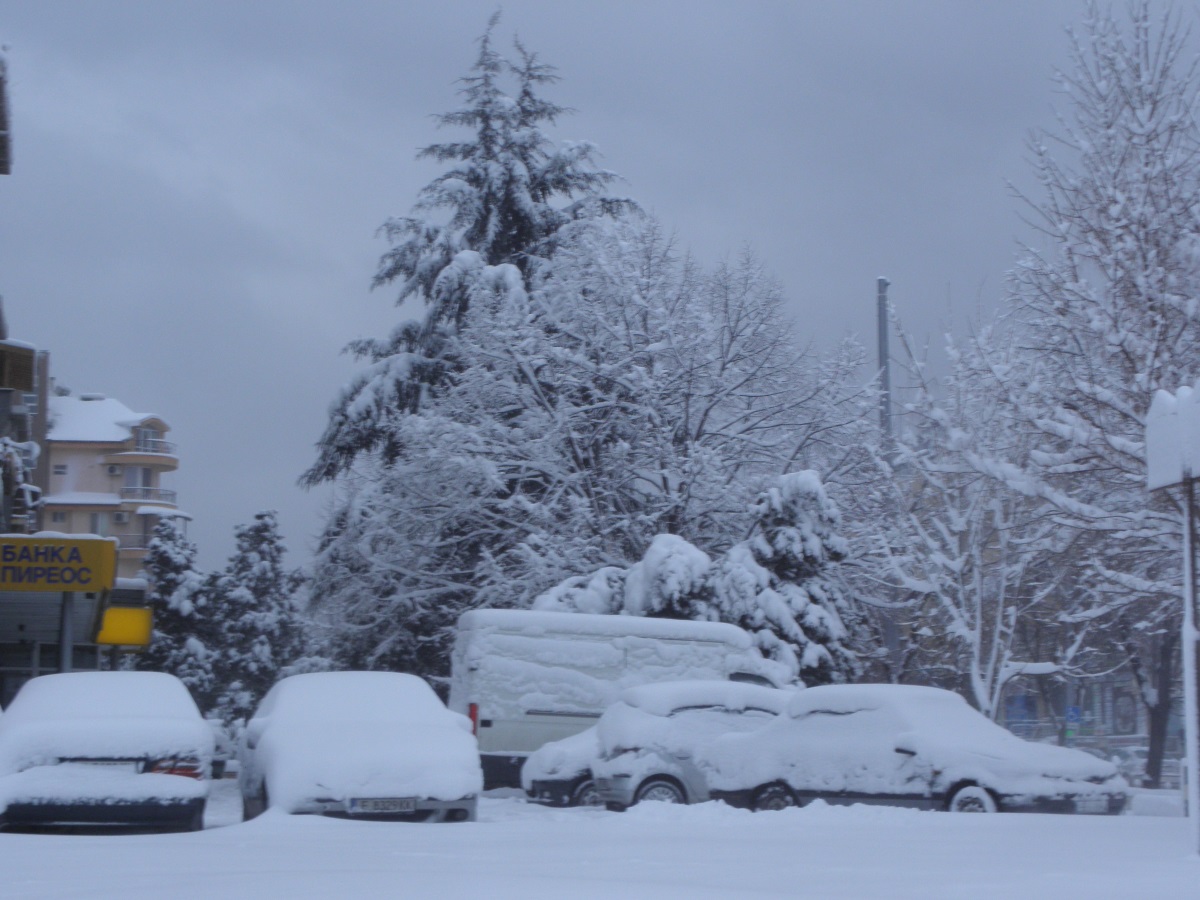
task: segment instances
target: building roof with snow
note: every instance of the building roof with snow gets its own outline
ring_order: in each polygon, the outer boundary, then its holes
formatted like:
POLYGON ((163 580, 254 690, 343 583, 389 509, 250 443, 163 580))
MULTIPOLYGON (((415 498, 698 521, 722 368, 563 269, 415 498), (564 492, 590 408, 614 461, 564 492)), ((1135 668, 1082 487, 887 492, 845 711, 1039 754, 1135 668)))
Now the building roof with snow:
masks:
POLYGON ((54 441, 87 442, 124 442, 130 439, 135 427, 153 423, 165 429, 169 427, 163 419, 155 414, 134 412, 118 400, 99 394, 82 394, 67 396, 53 396, 49 398, 49 438, 54 441))

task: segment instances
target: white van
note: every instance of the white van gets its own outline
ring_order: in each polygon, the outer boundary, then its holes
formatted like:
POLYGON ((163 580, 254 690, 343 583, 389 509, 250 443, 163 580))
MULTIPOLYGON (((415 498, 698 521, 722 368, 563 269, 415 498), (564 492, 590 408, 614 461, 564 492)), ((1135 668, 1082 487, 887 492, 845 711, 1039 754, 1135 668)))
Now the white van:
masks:
POLYGON ((515 610, 473 610, 461 615, 453 651, 449 707, 471 718, 480 746, 486 788, 520 786, 520 768, 527 756, 543 744, 575 734, 590 726, 625 688, 649 682, 690 679, 735 679, 781 687, 789 679, 785 667, 763 658, 744 630, 728 624, 610 615, 515 610))

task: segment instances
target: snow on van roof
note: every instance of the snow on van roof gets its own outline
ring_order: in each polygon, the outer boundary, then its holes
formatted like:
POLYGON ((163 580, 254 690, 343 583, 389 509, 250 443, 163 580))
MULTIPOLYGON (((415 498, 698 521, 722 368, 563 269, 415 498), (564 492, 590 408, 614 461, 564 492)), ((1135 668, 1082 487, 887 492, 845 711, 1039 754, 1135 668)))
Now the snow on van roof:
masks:
POLYGON ((750 648, 752 644, 750 636, 737 626, 724 623, 649 618, 634 616, 522 610, 472 610, 462 614, 458 621, 458 631, 489 630, 535 635, 548 634, 580 634, 602 636, 632 636, 671 640, 704 640, 724 643, 740 648, 750 648))

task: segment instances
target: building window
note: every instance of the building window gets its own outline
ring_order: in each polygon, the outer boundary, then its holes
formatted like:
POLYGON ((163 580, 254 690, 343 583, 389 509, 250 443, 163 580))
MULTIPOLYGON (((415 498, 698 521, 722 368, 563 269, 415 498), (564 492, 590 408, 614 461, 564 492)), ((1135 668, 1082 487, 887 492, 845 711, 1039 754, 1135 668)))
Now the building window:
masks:
POLYGON ((135 443, 136 449, 143 452, 157 453, 164 451, 163 433, 157 429, 142 426, 135 429, 135 443))
POLYGON ((89 532, 98 536, 106 536, 107 532, 107 518, 104 513, 94 512, 89 514, 89 532))
POLYGON ((124 466, 124 486, 131 488, 137 487, 146 488, 152 486, 153 480, 153 470, 147 467, 124 466))
POLYGON ((51 522, 55 524, 65 524, 67 520, 67 513, 63 511, 53 511, 51 514, 51 522))
POLYGON ((68 466, 65 464, 55 464, 53 467, 53 475, 66 475, 68 472, 68 466))

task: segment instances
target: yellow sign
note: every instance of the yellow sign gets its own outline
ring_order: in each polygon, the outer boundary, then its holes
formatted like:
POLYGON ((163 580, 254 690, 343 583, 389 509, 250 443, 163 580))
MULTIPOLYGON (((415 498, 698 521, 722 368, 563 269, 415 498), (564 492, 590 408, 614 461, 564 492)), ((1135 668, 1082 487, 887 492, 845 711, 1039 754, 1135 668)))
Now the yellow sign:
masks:
POLYGON ((148 647, 151 641, 152 623, 152 611, 145 607, 109 607, 104 611, 102 624, 95 642, 100 645, 148 647))
POLYGON ((55 592, 97 592, 113 588, 115 582, 117 546, 115 540, 92 538, 2 536, 0 540, 0 590, 55 592))

